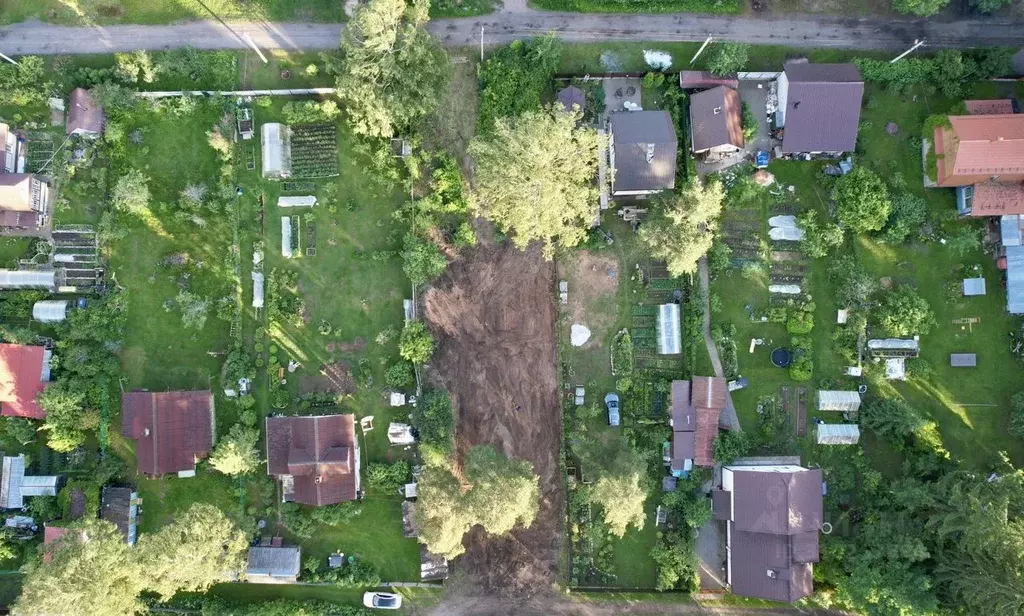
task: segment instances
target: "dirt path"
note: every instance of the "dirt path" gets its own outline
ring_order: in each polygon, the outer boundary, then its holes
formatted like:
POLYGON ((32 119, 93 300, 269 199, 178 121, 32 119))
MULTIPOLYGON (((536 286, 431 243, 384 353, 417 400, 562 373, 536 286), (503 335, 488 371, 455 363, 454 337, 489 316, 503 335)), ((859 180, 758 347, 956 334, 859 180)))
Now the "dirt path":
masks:
MULTIPOLYGON (((716 377, 725 377, 724 370, 718 352, 717 346, 711 336, 710 327, 710 289, 709 274, 706 256, 699 260, 699 276, 704 305, 703 336, 716 377)), ((731 392, 727 392, 726 399, 726 407, 722 410, 719 420, 719 424, 729 430, 740 430, 741 428, 737 413, 731 396, 731 392)))
POLYGON ((550 588, 556 577, 564 533, 564 490, 559 461, 562 420, 558 398, 555 350, 554 266, 536 248, 523 252, 508 244, 500 246, 481 246, 454 263, 425 296, 425 316, 439 344, 431 364, 452 395, 456 424, 456 446, 461 459, 473 445, 490 444, 511 457, 530 460, 540 478, 541 504, 538 516, 530 529, 519 529, 506 538, 494 539, 476 529, 466 537, 467 552, 455 562, 458 570, 469 574, 477 591, 528 596, 550 588))
MULTIPOLYGON (((481 17, 433 20, 428 27, 444 44, 451 46, 479 46, 482 28, 486 46, 553 32, 570 42, 643 41, 702 41, 709 35, 722 39, 751 43, 811 48, 872 49, 898 50, 907 47, 917 38, 927 38, 929 49, 998 46, 1020 48, 1022 23, 1004 19, 977 19, 946 22, 936 20, 851 18, 816 15, 756 16, 752 17, 693 14, 587 14, 538 12, 522 5, 522 0, 512 0, 501 12, 481 17)), ((197 21, 163 26, 126 25, 94 27, 66 27, 30 21, 0 28, 0 50, 9 55, 110 53, 115 51, 158 50, 189 45, 202 49, 247 49, 247 36, 263 49, 312 50, 335 49, 339 41, 341 24, 197 21)), ((1024 64, 1024 55, 1018 53, 1018 65, 1024 64)))

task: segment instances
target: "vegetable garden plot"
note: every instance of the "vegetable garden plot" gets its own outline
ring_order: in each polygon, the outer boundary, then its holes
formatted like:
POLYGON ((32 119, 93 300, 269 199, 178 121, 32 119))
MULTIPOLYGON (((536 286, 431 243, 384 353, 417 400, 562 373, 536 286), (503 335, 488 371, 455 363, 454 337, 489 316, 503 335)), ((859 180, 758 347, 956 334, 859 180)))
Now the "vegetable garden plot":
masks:
POLYGON ((48 162, 53 156, 55 147, 52 135, 44 133, 29 133, 26 146, 27 156, 26 155, 25 169, 26 173, 36 173, 40 172, 42 166, 48 162))
POLYGON ((305 125, 292 127, 290 143, 291 157, 291 169, 292 177, 301 178, 316 178, 337 176, 339 172, 338 163, 338 137, 336 125, 322 124, 324 125, 305 125))

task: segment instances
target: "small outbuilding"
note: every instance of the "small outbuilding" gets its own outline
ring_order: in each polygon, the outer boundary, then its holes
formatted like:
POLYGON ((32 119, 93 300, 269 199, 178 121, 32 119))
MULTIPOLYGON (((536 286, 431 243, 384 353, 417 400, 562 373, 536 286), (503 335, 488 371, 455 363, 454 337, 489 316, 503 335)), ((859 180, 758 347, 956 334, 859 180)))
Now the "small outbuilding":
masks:
POLYGON ((421 569, 421 581, 438 581, 446 579, 449 573, 449 568, 447 559, 442 556, 436 555, 428 551, 425 545, 421 545, 420 549, 421 569))
POLYGON ((585 93, 579 88, 571 85, 558 92, 557 97, 557 102, 567 111, 571 111, 575 110, 582 113, 585 109, 586 98, 585 93))
POLYGON ((37 302, 33 305, 32 314, 33 320, 44 323, 50 323, 61 322, 66 319, 69 301, 65 300, 43 300, 37 302))
POLYGON ((860 434, 859 427, 855 424, 817 424, 817 443, 827 445, 850 445, 859 443, 860 434))
POLYGON ((270 584, 281 583, 293 583, 297 581, 300 570, 301 550, 299 546, 254 546, 249 549, 246 577, 250 583, 270 584))
POLYGON ((976 367, 977 363, 976 354, 972 353, 952 353, 950 356, 950 367, 976 367))
POLYGON ((681 354, 680 310, 678 303, 660 304, 657 324, 658 354, 665 355, 681 354))
POLYGON ((968 278, 963 280, 963 292, 964 296, 980 296, 986 294, 986 283, 984 278, 979 277, 977 278, 968 278))
POLYGON ((77 88, 71 92, 66 125, 66 131, 68 135, 79 135, 92 138, 99 137, 103 132, 105 121, 105 115, 101 106, 96 103, 89 91, 82 88, 77 88))
POLYGON ((744 148, 740 96, 736 90, 725 86, 721 86, 693 94, 690 99, 691 149, 696 154, 723 154, 736 152, 744 148))
POLYGON ((860 394, 856 391, 824 390, 818 390, 818 402, 817 409, 820 411, 831 411, 854 412, 859 410, 861 403, 861 399, 860 394))

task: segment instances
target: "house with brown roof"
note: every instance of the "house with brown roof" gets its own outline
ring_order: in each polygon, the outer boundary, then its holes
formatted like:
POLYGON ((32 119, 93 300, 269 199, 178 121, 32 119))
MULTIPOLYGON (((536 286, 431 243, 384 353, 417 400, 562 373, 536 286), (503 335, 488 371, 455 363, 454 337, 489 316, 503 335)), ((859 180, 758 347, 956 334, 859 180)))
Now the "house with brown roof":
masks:
POLYGON ((99 137, 103 132, 105 124, 105 115, 101 106, 97 104, 89 91, 82 88, 77 88, 71 92, 66 125, 66 131, 68 135, 79 135, 92 138, 99 137))
POLYGON ((679 72, 679 85, 682 90, 701 90, 721 86, 725 86, 734 89, 739 88, 739 81, 736 74, 722 76, 718 76, 708 71, 685 70, 679 72))
POLYGON ((745 146, 742 127, 742 106, 739 94, 736 90, 725 86, 719 86, 714 88, 693 94, 690 99, 691 147, 694 154, 726 154, 739 151, 745 146))
POLYGON ((357 499, 360 489, 360 448, 356 437, 354 414, 305 417, 270 417, 266 418, 267 462, 268 473, 281 481, 283 501, 318 506, 329 505, 357 499))
POLYGON ((819 153, 838 154, 855 150, 864 85, 859 69, 853 63, 837 64, 822 64, 803 62, 789 62, 784 65, 784 70, 777 79, 777 109, 774 120, 775 128, 782 130, 782 154, 806 154, 819 153))
POLYGON ((1012 114, 1016 112, 1014 108, 1014 101, 1011 99, 997 99, 993 100, 964 100, 967 115, 989 115, 1012 114))
POLYGON ((37 396, 48 386, 50 378, 50 363, 53 352, 40 346, 9 344, 0 344, 0 415, 36 419, 44 419, 47 413, 37 404, 37 396))
POLYGON ((669 468, 672 476, 681 477, 695 466, 710 467, 714 466, 714 441, 718 431, 719 412, 727 405, 727 381, 722 377, 694 377, 692 381, 676 380, 671 383, 670 397, 671 425, 673 432, 669 468))
POLYGON ((565 111, 573 111, 584 112, 586 105, 586 100, 585 93, 578 87, 571 85, 557 92, 556 100, 565 111))
POLYGON ((821 469, 807 469, 797 465, 729 465, 723 469, 721 488, 713 492, 712 500, 715 519, 727 521, 727 581, 733 593, 740 596, 787 602, 794 602, 813 593, 813 563, 819 561, 819 531, 823 523, 823 477, 821 469))
POLYGON ((215 418, 214 399, 211 390, 198 391, 155 392, 137 391, 122 394, 122 434, 127 438, 136 440, 137 472, 153 477, 174 473, 181 477, 194 477, 197 461, 208 456, 213 447, 215 438, 215 418))
POLYGON ((609 165, 612 171, 611 195, 615 197, 646 196, 673 189, 675 185, 677 150, 678 146, 676 133, 671 117, 667 111, 633 111, 612 113, 610 122, 609 165))

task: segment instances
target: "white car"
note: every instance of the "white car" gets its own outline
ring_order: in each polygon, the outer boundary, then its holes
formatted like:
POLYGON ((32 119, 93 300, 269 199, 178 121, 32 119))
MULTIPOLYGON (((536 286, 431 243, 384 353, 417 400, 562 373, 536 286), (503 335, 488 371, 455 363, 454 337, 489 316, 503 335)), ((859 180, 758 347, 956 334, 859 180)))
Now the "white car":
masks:
POLYGON ((400 609, 402 604, 402 597, 398 594, 383 592, 365 592, 363 598, 363 606, 374 609, 395 610, 400 609))

